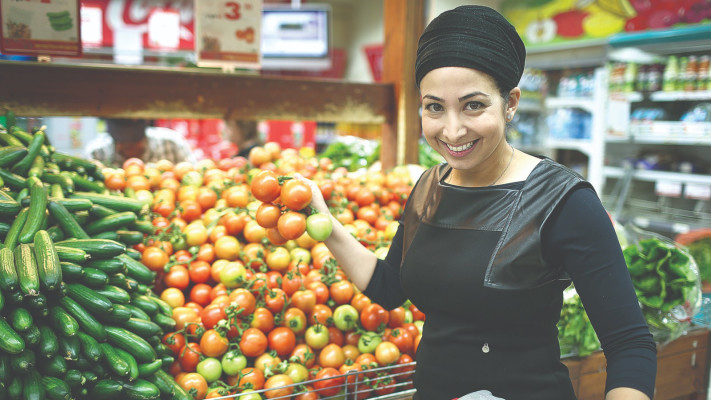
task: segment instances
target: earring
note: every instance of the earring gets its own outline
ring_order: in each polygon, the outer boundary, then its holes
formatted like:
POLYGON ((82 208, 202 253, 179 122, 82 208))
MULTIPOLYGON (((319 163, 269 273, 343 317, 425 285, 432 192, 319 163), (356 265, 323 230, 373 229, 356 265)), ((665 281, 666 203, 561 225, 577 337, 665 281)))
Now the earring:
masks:
POLYGON ((507 113, 507 117, 506 115, 507 121, 511 121, 512 119, 512 115, 511 113, 507 113))

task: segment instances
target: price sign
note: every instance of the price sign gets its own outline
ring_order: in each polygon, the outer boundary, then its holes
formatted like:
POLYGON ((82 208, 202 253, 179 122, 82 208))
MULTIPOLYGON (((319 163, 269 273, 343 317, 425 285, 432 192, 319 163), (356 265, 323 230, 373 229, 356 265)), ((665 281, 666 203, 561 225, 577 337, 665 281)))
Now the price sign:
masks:
POLYGON ((0 1, 0 22, 2 26, 0 33, 0 51, 5 54, 73 56, 80 56, 82 51, 80 29, 81 25, 79 0, 31 0, 27 1, 0 1))
POLYGON ((687 183, 685 186, 685 197, 689 199, 704 200, 711 200, 711 185, 705 184, 701 184, 687 183))
POLYGON ((258 0, 195 0, 195 44, 197 64, 201 66, 216 66, 255 69, 260 68, 260 41, 262 10, 262 2, 258 0))
POLYGON ((681 197, 682 191, 682 185, 680 182, 664 181, 657 181, 655 185, 655 191, 656 195, 661 196, 678 198, 681 197))
POLYGON ((175 50, 179 48, 180 26, 180 15, 178 10, 162 9, 157 9, 150 13, 148 21, 148 47, 161 50, 175 50))

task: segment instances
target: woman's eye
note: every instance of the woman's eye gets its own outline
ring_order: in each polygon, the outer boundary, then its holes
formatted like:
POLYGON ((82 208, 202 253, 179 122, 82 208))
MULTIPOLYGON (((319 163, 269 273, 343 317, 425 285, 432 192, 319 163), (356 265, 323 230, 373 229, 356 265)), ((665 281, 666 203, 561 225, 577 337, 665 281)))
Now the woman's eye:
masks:
POLYGON ((470 110, 478 110, 484 107, 484 104, 480 102, 474 101, 470 102, 469 102, 465 105, 465 109, 470 110))
POLYGON ((426 104, 425 108, 427 111, 432 112, 438 112, 443 110, 443 108, 440 104, 436 103, 431 103, 427 105, 426 104))

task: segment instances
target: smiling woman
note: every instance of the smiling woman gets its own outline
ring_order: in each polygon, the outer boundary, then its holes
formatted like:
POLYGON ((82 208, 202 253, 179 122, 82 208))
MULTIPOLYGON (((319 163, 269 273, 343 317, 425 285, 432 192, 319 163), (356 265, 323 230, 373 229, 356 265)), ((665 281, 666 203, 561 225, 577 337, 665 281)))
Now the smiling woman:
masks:
MULTIPOLYGON (((352 282, 373 302, 394 310, 407 299, 426 315, 422 336, 417 348, 417 369, 414 376, 415 400, 456 398, 478 392, 490 394, 495 398, 537 400, 572 400, 576 398, 566 365, 561 363, 556 324, 560 317, 564 288, 574 283, 603 347, 607 361, 606 399, 646 400, 653 396, 656 371, 656 348, 638 302, 615 231, 591 184, 573 171, 549 159, 534 157, 512 147, 505 138, 506 126, 517 110, 521 93, 517 86, 523 72, 526 51, 516 29, 495 10, 481 6, 462 6, 442 13, 427 26, 419 41, 415 73, 422 100, 422 130, 427 143, 447 161, 425 170, 412 190, 385 259, 380 259, 360 244, 332 214, 333 231, 324 242, 352 282)), ((313 208, 322 214, 330 211, 317 185, 311 183, 313 208)))

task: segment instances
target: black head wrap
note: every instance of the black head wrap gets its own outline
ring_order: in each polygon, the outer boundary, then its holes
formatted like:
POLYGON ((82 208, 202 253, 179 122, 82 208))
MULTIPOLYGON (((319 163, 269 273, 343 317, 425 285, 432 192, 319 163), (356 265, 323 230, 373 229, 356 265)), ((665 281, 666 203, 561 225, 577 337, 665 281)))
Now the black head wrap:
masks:
POLYGON ((521 78, 525 64, 526 50, 520 37, 513 26, 499 12, 484 6, 459 6, 436 17, 425 29, 419 40, 415 67, 416 83, 419 87, 422 78, 433 69, 444 67, 464 67, 479 70, 493 77, 501 89, 507 91, 517 86, 521 78))

